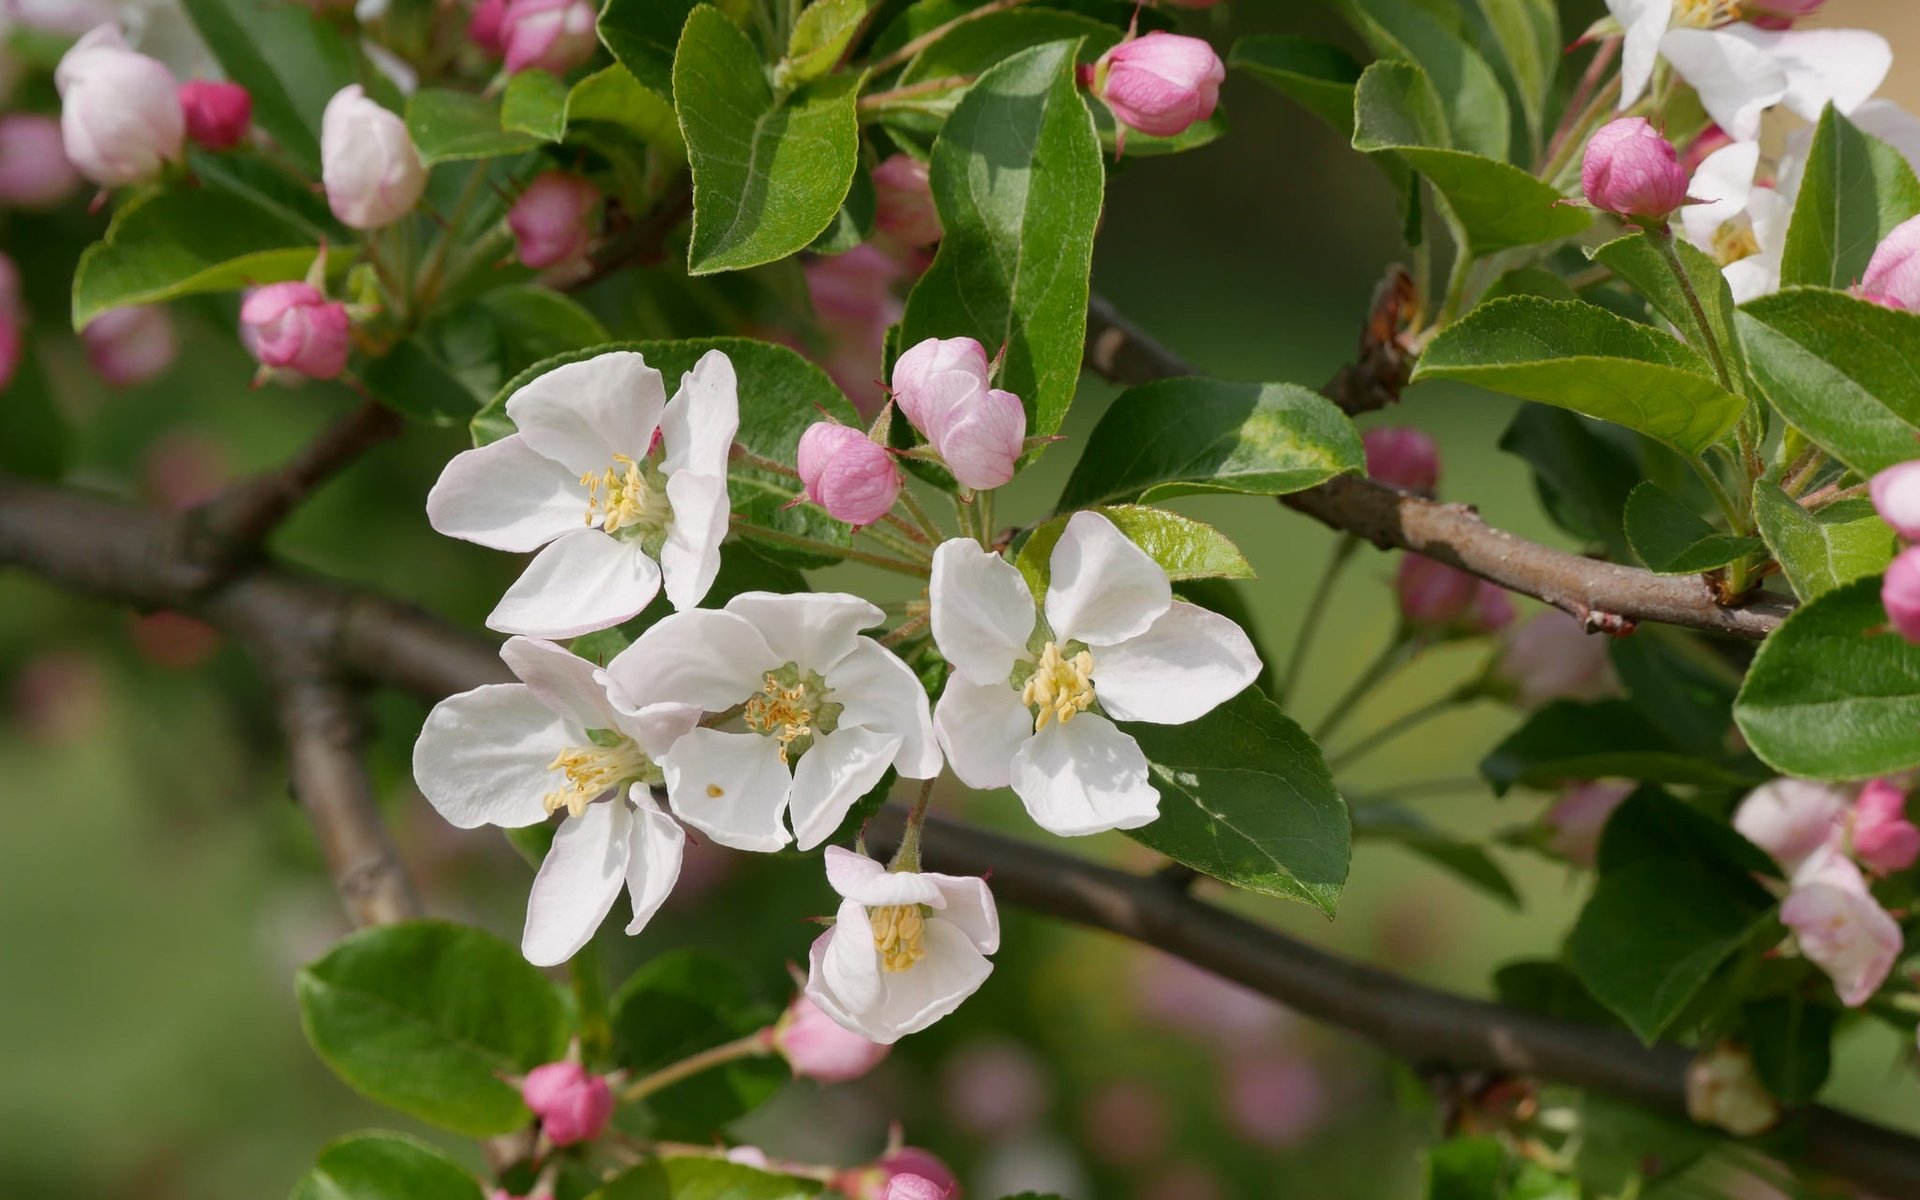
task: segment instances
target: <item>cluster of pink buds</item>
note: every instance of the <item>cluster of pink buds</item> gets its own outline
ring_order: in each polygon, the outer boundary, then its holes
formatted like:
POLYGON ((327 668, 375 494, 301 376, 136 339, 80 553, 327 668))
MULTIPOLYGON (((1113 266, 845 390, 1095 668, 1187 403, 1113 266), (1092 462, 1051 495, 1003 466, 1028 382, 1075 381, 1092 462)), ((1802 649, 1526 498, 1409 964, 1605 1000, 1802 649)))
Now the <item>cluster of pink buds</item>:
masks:
POLYGON ((1920 459, 1895 465, 1880 472, 1870 482, 1869 489, 1877 512, 1908 544, 1888 567, 1883 581, 1881 597, 1892 627, 1908 641, 1920 644, 1920 459))
POLYGON ((892 376, 893 401, 914 428, 925 438, 961 486, 976 491, 1000 487, 1012 478, 1025 445, 1026 413, 1018 395, 992 387, 993 366, 984 348, 973 338, 927 339, 899 355, 892 376))
POLYGON ((521 1086, 522 1100, 539 1120, 542 1133, 554 1146, 561 1147, 588 1142, 599 1136, 610 1120, 614 1109, 614 1098, 607 1078, 589 1072, 577 1062, 563 1060, 536 1067, 525 1076, 521 1086))
POLYGON ((0 189, 45 205, 65 195, 67 178, 73 169, 99 185, 110 187, 143 183, 158 177, 171 164, 182 160, 187 139, 211 149, 229 149, 244 140, 251 126, 252 99, 246 88, 234 83, 198 80, 179 85, 163 62, 130 49, 116 26, 105 23, 85 34, 63 57, 54 75, 61 98, 60 130, 63 154, 57 164, 44 130, 31 123, 19 125, 9 133, 6 154, 32 164, 48 172, 0 189))
POLYGON ((317 257, 305 280, 272 283, 249 291, 241 304, 239 327, 240 341, 262 366, 262 378, 272 374, 319 379, 335 379, 345 370, 351 345, 351 317, 345 305, 326 296, 326 255, 324 249, 317 257))
POLYGON ((1411 629, 1424 636, 1468 636, 1497 632, 1512 623, 1516 614, 1510 598, 1503 589, 1449 565, 1411 552, 1403 556, 1396 577, 1396 593, 1402 618, 1411 629))
POLYGON ((1586 148, 1581 175, 1584 194, 1593 207, 1648 226, 1664 226, 1669 216, 1686 203, 1689 177, 1674 146, 1643 117, 1615 119, 1592 136, 1586 148))
POLYGON ((598 47, 595 22, 598 6, 588 0, 482 0, 475 10, 467 28, 467 38, 491 56, 503 59, 509 73, 537 68, 561 76, 591 59, 598 47))
POLYGON ((1105 103, 1121 126, 1155 137, 1172 137, 1211 117, 1218 103, 1220 87, 1225 78, 1225 68, 1215 50, 1202 39, 1156 31, 1121 42, 1101 57, 1090 70, 1088 82, 1093 94, 1105 103))

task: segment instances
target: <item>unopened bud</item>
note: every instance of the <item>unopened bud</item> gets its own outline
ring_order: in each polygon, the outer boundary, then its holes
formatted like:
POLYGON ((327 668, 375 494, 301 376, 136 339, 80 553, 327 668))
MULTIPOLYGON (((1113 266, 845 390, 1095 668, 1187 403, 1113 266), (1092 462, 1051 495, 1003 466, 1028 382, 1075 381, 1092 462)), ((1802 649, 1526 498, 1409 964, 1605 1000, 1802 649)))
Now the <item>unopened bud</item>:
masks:
POLYGON ((598 189, 585 178, 563 171, 545 171, 530 182, 508 213, 508 224, 516 239, 516 252, 523 265, 536 270, 585 264, 597 227, 595 215, 602 197, 598 189))
POLYGON ((186 124, 172 73, 161 62, 130 50, 115 25, 102 25, 83 36, 63 57, 54 75, 61 97, 61 126, 67 159, 91 181, 109 187, 146 182, 158 176, 167 163, 181 158, 186 124))
POLYGON ((1512 624, 1517 615, 1511 596, 1505 589, 1486 581, 1480 581, 1466 623, 1468 630, 1475 633, 1488 634, 1499 632, 1512 624))
POLYGON ((1855 855, 1871 869, 1882 874, 1904 870, 1920 859, 1920 830, 1906 816, 1907 793, 1889 779, 1875 779, 1864 787, 1854 803, 1852 821, 1852 843, 1855 855))
POLYGON ((1889 566, 1883 582, 1881 598, 1893 628, 1909 642, 1920 644, 1920 545, 1906 548, 1889 566))
POLYGON ((896 153, 878 164, 872 172, 876 200, 875 225, 880 231, 907 245, 924 246, 940 240, 944 232, 931 192, 927 164, 906 154, 896 153))
POLYGON ((1410 552, 1403 555, 1396 577, 1396 592, 1401 613, 1408 624, 1427 631, 1440 631, 1460 624, 1469 614, 1478 596, 1480 582, 1476 577, 1433 559, 1410 552))
POLYGON ((0 206, 27 209, 52 208, 69 198, 81 184, 81 178, 65 154, 59 120, 45 115, 25 112, 0 115, 0 206))
POLYGON ((357 83, 342 89, 328 103, 323 114, 321 139, 323 184, 332 213, 351 228, 370 231, 388 226, 410 212, 424 191, 428 176, 401 118, 368 97, 357 83))
POLYGON ((560 76, 591 59, 598 48, 596 25, 597 6, 587 0, 509 0, 501 17, 498 36, 503 47, 506 66, 509 72, 538 68, 560 76))
POLYGON ((854 1200, 919 1200, 923 1194, 946 1200, 958 1200, 961 1194, 956 1177, 947 1165, 929 1151, 909 1146, 889 1151, 870 1165, 842 1172, 832 1183, 831 1188, 854 1200), (901 1179, 918 1180, 916 1187, 932 1186, 933 1191, 895 1193, 891 1187, 901 1179))
POLYGON ((177 355, 177 344, 171 318, 163 308, 156 306, 136 306, 110 310, 94 318, 83 331, 82 338, 91 365, 102 378, 116 386, 134 386, 158 376, 172 364, 177 355))
POLYGON ((316 288, 304 282, 283 282, 264 286, 251 292, 241 306, 240 319, 242 341, 257 360, 268 368, 291 371, 316 379, 334 379, 345 369, 350 345, 350 320, 344 304, 329 300, 316 288))
POLYGON ((505 45, 502 39, 502 24, 508 0, 481 0, 475 7, 466 29, 467 39, 492 58, 504 58, 505 45))
POLYGON ((1152 136, 1171 137, 1212 116, 1218 102, 1219 89, 1225 77, 1225 67, 1210 44, 1200 39, 1157 31, 1119 43, 1100 58, 1093 71, 1093 89, 1122 125, 1152 136))
POLYGON ((923 1176, 912 1174, 903 1174, 893 1177, 887 1184, 882 1200, 942 1200, 950 1195, 950 1190, 923 1176))
POLYGON ((797 469, 809 498, 838 520, 857 527, 872 525, 893 509, 904 481, 888 449, 873 442, 860 430, 830 422, 817 422, 804 431, 797 450, 797 469))
POLYGON ((1876 248, 1856 289, 1857 294, 1886 306, 1920 313, 1920 217, 1914 217, 1893 228, 1876 248))
POLYGON ((804 995, 796 996, 772 1031, 772 1045, 788 1062, 796 1076, 827 1083, 846 1082, 863 1076, 884 1060, 892 1047, 876 1043, 843 1027, 825 1014, 804 995))
POLYGON ((895 364, 892 381, 895 404, 941 457, 962 487, 978 490, 996 488, 1011 479, 1023 450, 1027 425, 1024 405, 1015 394, 991 387, 990 367, 985 350, 974 338, 927 339, 902 354, 895 364))
POLYGON ((1920 541, 1920 458, 1887 468, 1871 478, 1869 489, 1873 504, 1880 517, 1902 537, 1910 541, 1920 541))
POLYGON ((543 1133, 557 1147, 593 1140, 604 1129, 613 1112, 614 1099, 606 1078, 588 1073, 580 1064, 568 1060, 538 1066, 528 1073, 522 1084, 522 1099, 539 1119, 543 1133))
POLYGON ((1582 167, 1582 186, 1588 202, 1596 208, 1650 224, 1661 224, 1686 202, 1689 179, 1672 144, 1644 118, 1616 118, 1594 134, 1587 146, 1582 167))
POLYGON ((1513 690, 1515 703, 1528 710, 1557 699, 1592 700, 1618 693, 1619 685, 1608 656, 1608 638, 1587 632, 1578 620, 1558 609, 1550 609, 1509 631, 1493 669, 1493 676, 1513 690))
POLYGON ((197 143, 212 149, 227 149, 237 145, 246 138, 251 126, 252 100, 249 91, 240 84, 220 81, 194 80, 181 85, 178 93, 188 136, 197 143))
POLYGON ((1806 860, 1838 837, 1849 802, 1844 792, 1828 784, 1782 777, 1766 783, 1743 799, 1735 811, 1732 821, 1734 829, 1765 851, 1790 873, 1806 860))
POLYGON ((1433 439, 1420 430, 1409 427, 1384 426, 1368 430, 1362 438, 1367 473, 1371 478, 1402 490, 1431 495, 1436 489, 1440 472, 1438 449, 1433 439))

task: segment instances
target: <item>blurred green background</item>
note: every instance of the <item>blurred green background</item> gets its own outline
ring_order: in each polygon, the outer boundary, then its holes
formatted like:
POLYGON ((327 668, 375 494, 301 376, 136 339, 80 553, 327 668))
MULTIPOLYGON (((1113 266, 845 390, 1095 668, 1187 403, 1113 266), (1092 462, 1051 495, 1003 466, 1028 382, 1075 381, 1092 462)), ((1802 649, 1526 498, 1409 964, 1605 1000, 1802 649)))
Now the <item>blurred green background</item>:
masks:
MULTIPOLYGON (((11 825, 0 843, 0 1196, 222 1200, 280 1196, 332 1136, 371 1125, 407 1126, 348 1091, 307 1051, 297 1023, 291 974, 347 930, 287 784, 261 685, 238 650, 190 623, 74 600, 9 571, 0 575, 0 790, 11 825)), ((1016 918, 988 986, 955 1016, 903 1045, 874 1077, 833 1089, 798 1083, 739 1130, 774 1153, 851 1164, 880 1148, 890 1120, 955 1162, 976 1197, 1034 1188, 1080 1197, 1186 1200, 1293 1195, 1361 1200, 1410 1196, 1429 1117, 1395 1103, 1407 1079, 1362 1045, 1118 940, 1016 918)), ((1393 199, 1376 171, 1300 110, 1237 75, 1225 88, 1231 136, 1186 157, 1128 162, 1114 179, 1096 265, 1095 287, 1197 364, 1226 377, 1320 383, 1352 353, 1372 285, 1395 252, 1393 199)), ((157 382, 118 392, 99 384, 60 327, 73 254, 104 222, 75 212, 56 218, 8 217, 1 242, 26 275, 37 356, 75 430, 75 482, 156 501, 187 499, 231 474, 272 464, 354 401, 339 388, 246 388, 251 366, 231 336, 232 303, 180 305, 181 361, 157 382)), ((1363 841, 1337 921, 1277 901, 1214 896, 1314 942, 1462 992, 1485 994, 1491 968, 1516 957, 1554 955, 1585 881, 1532 855, 1495 849, 1527 900, 1514 912, 1397 848, 1363 841)), ((287 560, 385 588, 475 628, 517 564, 428 530, 421 499, 462 433, 415 426, 324 491, 276 537, 287 560)), ((832 906, 815 864, 705 849, 691 857, 679 893, 643 939, 602 936, 615 976, 667 945, 709 945, 740 956, 776 993, 813 934, 799 919, 832 906)), ((384 693, 372 697, 380 794, 432 912, 517 938, 529 871, 496 835, 447 828, 412 789, 406 763, 424 707, 384 693)), ((1450 831, 1473 835, 1533 819, 1545 798, 1420 785, 1465 780, 1514 717, 1483 704, 1428 724, 1341 777, 1350 794, 1395 794, 1450 831)), ((1493 447, 1512 409, 1486 394, 1420 388, 1384 419, 1427 428, 1444 448, 1443 491, 1519 534, 1563 542, 1538 513, 1522 466, 1493 447)), ((1268 657, 1283 658, 1333 535, 1275 504, 1198 497, 1175 505, 1235 537, 1260 576, 1248 590, 1268 657)), ((1389 635, 1391 558, 1363 551, 1331 606, 1294 714, 1310 724, 1389 635)), ((1830 1101, 1918 1130, 1920 1107, 1898 1038, 1863 1026, 1846 1038, 1830 1101)), ((1487 647, 1462 644, 1430 655, 1361 711, 1349 736, 1437 695, 1478 666, 1487 647)), ((1320 5, 1240 0, 1190 21, 1220 44, 1261 29, 1343 38, 1320 5)), ((1009 491, 1002 518, 1051 500, 1111 389, 1089 381, 1060 446, 1009 491)), ((1870 25, 1920 55, 1920 19, 1909 0, 1832 0, 1825 23, 1870 25)), ((1012 798, 941 791, 937 803, 1024 835, 1032 831, 1012 798)), ((1113 836, 1074 848, 1144 865, 1141 849, 1113 836)), ((1920 75, 1897 69, 1889 92, 1913 105, 1920 75)), ((617 328, 625 290, 600 298, 617 328)), ((1568 30, 1583 28, 1594 4, 1569 8, 1568 30)))

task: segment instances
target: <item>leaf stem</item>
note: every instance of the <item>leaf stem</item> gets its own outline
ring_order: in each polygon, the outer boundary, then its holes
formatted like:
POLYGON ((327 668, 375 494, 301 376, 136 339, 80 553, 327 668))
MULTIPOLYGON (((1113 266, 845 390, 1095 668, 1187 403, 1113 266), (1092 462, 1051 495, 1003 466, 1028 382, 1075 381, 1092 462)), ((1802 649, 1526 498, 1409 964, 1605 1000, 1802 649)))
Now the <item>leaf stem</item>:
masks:
POLYGON ((889 870, 910 872, 920 870, 920 849, 922 830, 929 806, 934 780, 929 779, 923 782, 920 792, 908 816, 898 849, 889 864, 889 870))
POLYGON ((945 539, 945 533, 931 518, 927 511, 912 489, 912 484, 908 483, 901 488, 900 501, 914 521, 933 543, 937 545, 945 539))
POLYGON ((963 74, 942 77, 906 86, 874 92, 859 98, 856 109, 863 113, 870 113, 896 102, 949 90, 972 83, 978 77, 963 74))
POLYGON ((1470 689, 1457 689, 1391 720, 1327 760, 1330 769, 1337 770, 1349 764, 1413 728, 1461 704, 1472 697, 1470 689))
POLYGON ((699 1052, 639 1078, 624 1089, 620 1097, 623 1102, 634 1103, 686 1079, 716 1067, 748 1058, 765 1056, 773 1051, 773 1026, 768 1026, 733 1041, 699 1052))
POLYGON ((729 456, 731 461, 779 475, 785 478, 796 480, 800 479, 797 469, 791 465, 757 454, 736 441, 730 449, 729 456))
POLYGON ((1359 545, 1359 539, 1351 534, 1343 534, 1336 543, 1308 601, 1292 646, 1286 667, 1273 696, 1274 701, 1284 709, 1297 684, 1311 645, 1334 587, 1359 545))
POLYGON ((880 544, 900 555, 908 561, 930 565, 931 557, 924 545, 914 543, 889 532, 878 525, 869 525, 855 528, 854 532, 872 539, 880 544))
POLYGON ((1380 653, 1360 674, 1322 719, 1312 735, 1316 741, 1323 741, 1345 722, 1362 699, 1425 648, 1424 640, 1414 636, 1402 625, 1380 653))
POLYGON ((754 524, 735 517, 732 521, 732 530, 740 535, 861 563, 924 579, 930 574, 928 568, 924 565, 867 552, 754 524))
POLYGON ((1743 395, 1742 390, 1735 387, 1724 353, 1689 274, 1675 249, 1671 227, 1664 225, 1647 229, 1647 237, 1658 249, 1685 299, 1701 336, 1701 340, 1723 390, 1734 395, 1743 395))
POLYGON ((870 75, 875 76, 911 60, 921 51, 937 42, 954 29, 968 22, 999 12, 1008 10, 1023 4, 1027 0, 992 0, 990 2, 947 21, 908 41, 892 52, 869 63, 867 69, 870 75))

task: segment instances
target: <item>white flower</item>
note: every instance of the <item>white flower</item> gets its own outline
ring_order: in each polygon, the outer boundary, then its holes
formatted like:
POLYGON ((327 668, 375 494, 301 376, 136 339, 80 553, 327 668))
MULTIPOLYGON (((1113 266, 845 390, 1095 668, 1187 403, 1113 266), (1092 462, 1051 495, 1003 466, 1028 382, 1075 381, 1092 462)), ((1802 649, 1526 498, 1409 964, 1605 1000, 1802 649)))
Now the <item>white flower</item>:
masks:
POLYGON ((1739 6, 1731 0, 1607 0, 1608 9, 1624 29, 1620 109, 1629 108, 1641 99, 1660 57, 1696 90, 1707 113, 1737 141, 1755 137, 1764 110, 1781 103, 1805 119, 1816 120, 1828 102, 1846 114, 1874 94, 1892 63, 1891 49, 1885 39, 1870 31, 1829 29, 1773 31, 1734 21, 1739 6))
POLYGON ((1774 858, 1789 874, 1796 871, 1823 848, 1843 842, 1845 835, 1845 820, 1852 802, 1851 793, 1833 784, 1783 777, 1760 786, 1743 799, 1731 817, 1734 829, 1774 858))
POLYGON ((444 700, 430 713, 413 753, 415 780, 441 816, 462 829, 488 825, 513 828, 537 824, 563 809, 567 812, 532 886, 523 938, 523 954, 539 966, 565 962, 591 938, 624 884, 634 911, 626 932, 638 933, 670 892, 679 873, 684 833, 652 800, 650 786, 661 779, 656 759, 698 722, 698 709, 658 704, 636 713, 619 712, 609 703, 604 680, 593 664, 552 643, 521 637, 510 639, 500 653, 521 683, 486 685, 444 700))
POLYGON ((993 899, 983 878, 889 870, 867 857, 830 845, 824 855, 829 882, 843 898, 832 927, 813 942, 805 995, 834 1021, 878 1044, 889 1044, 944 1017, 981 986, 993 968, 985 956, 998 950, 999 924, 993 899))
POLYGON ((427 499, 428 518, 437 531, 504 551, 540 551, 487 619, 491 629, 561 639, 612 626, 639 614, 662 587, 676 609, 692 608, 707 594, 720 564, 719 546, 728 529, 727 460, 739 423, 733 364, 721 351, 710 351, 686 374, 674 399, 667 402, 661 377, 637 352, 611 352, 549 371, 519 390, 505 404, 519 432, 451 459, 427 499))
POLYGON ((753 851, 776 851, 790 840, 785 818, 791 812, 792 838, 802 850, 818 846, 835 831, 857 800, 873 788, 890 765, 907 778, 931 779, 942 766, 923 686, 904 662, 858 630, 880 623, 882 611, 856 596, 834 593, 780 595, 752 591, 735 597, 721 609, 680 612, 658 622, 607 666, 613 702, 624 710, 642 712, 659 703, 686 704, 723 717, 678 739, 661 759, 671 806, 680 819, 726 846, 753 851))
POLYGON ((1680 209, 1681 226, 1688 240, 1719 263, 1737 304, 1778 290, 1781 280, 1782 259, 1793 206, 1793 196, 1756 180, 1760 159, 1760 145, 1748 140, 1723 147, 1702 161, 1689 186, 1688 195, 1701 202, 1680 209))
POLYGON ((968 539, 950 540, 936 550, 930 587, 932 632, 940 650, 955 668, 936 709, 935 730, 957 776, 975 788, 1013 787, 1039 825, 1063 837, 1139 827, 1158 816, 1159 795, 1150 782, 1144 753, 1112 720, 1173 724, 1191 722, 1245 689, 1260 671, 1259 657, 1242 629, 1225 617, 1172 597, 1168 577, 1106 517, 1082 511, 1072 516, 1051 555, 1051 584, 1044 602, 1047 627, 1036 634, 1035 602, 1020 571, 968 539))
POLYGON ((1901 927, 1873 896, 1858 867, 1833 844, 1816 851, 1794 871, 1791 891, 1780 908, 1780 921, 1792 930, 1802 953, 1829 976, 1842 1004, 1856 1008, 1871 998, 1887 978, 1904 947, 1901 927))

